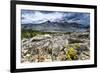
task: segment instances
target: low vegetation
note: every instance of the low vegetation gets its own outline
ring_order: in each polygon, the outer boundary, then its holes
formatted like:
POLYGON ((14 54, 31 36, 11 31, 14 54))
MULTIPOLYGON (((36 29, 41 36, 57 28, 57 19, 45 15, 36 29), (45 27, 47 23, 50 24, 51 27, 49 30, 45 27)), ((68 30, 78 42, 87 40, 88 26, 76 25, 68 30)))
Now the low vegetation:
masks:
POLYGON ((72 32, 62 32, 64 33, 58 32, 47 32, 28 30, 24 30, 23 28, 21 37, 22 39, 22 51, 21 53, 22 57, 21 61, 22 63, 25 62, 45 62, 60 61, 66 61, 81 60, 86 60, 90 58, 90 56, 89 51, 90 53, 89 46, 90 46, 89 43, 89 31, 88 33, 86 32, 81 33, 79 32, 76 33, 72 32))

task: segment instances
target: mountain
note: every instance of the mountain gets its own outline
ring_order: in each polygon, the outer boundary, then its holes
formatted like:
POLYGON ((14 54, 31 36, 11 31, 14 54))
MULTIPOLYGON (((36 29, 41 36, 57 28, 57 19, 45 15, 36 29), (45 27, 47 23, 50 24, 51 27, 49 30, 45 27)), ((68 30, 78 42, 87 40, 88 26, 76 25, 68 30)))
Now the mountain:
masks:
POLYGON ((61 32, 59 31, 63 32, 61 31, 66 32, 71 32, 75 31, 73 32, 77 31, 75 32, 80 31, 84 31, 88 29, 89 29, 89 25, 85 25, 76 23, 75 22, 71 23, 65 21, 64 23, 64 21, 58 22, 45 21, 45 22, 37 24, 31 23, 27 24, 23 24, 21 25, 22 29, 29 29, 42 31, 46 31, 49 32, 47 31, 54 32, 58 31, 61 32))

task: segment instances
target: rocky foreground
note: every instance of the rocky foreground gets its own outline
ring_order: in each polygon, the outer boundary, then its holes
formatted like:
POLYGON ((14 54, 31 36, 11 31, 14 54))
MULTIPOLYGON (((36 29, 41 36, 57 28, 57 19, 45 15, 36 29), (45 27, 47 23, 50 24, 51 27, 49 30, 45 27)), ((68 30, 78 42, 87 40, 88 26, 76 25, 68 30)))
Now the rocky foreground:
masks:
POLYGON ((86 60, 90 59, 90 41, 89 32, 72 32, 70 33, 65 34, 63 33, 49 34, 37 35, 31 38, 23 38, 21 42, 21 48, 22 46, 21 53, 21 63, 27 62, 31 63, 32 62, 45 62, 60 61, 67 61, 71 60, 69 61, 78 60, 86 60))

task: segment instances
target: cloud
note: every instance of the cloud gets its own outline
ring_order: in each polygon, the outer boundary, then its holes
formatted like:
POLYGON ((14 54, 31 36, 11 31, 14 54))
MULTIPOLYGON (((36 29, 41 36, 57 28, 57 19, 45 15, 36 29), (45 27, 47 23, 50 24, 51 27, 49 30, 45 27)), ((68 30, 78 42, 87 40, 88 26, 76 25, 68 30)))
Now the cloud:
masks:
POLYGON ((63 17, 63 13, 57 12, 47 13, 43 13, 39 11, 35 11, 34 13, 31 12, 30 14, 29 12, 27 13, 28 12, 24 13, 22 11, 22 17, 21 15, 22 20, 22 24, 27 23, 25 24, 30 23, 40 23, 37 21, 41 21, 41 22, 49 20, 52 21, 54 21, 58 19, 62 19, 63 17))
POLYGON ((72 22, 76 22, 82 24, 89 24, 90 22, 90 14, 88 13, 83 13, 69 12, 61 12, 47 11, 39 11, 25 10, 21 10, 21 23, 24 24, 32 23, 35 24, 41 23, 50 20, 48 21, 54 22, 55 21, 59 21, 59 22, 63 20, 63 21, 72 22))
POLYGON ((88 13, 79 13, 75 14, 69 17, 67 21, 70 22, 76 22, 80 24, 83 24, 88 25, 90 22, 90 14, 88 13))

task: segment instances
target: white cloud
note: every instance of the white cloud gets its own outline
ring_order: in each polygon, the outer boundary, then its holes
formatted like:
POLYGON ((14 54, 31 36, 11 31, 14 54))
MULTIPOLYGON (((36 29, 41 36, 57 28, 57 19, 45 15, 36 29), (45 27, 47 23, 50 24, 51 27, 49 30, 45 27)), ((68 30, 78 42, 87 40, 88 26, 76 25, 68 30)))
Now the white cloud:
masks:
POLYGON ((24 24, 32 23, 35 24, 41 23, 47 21, 48 21, 48 20, 53 22, 54 21, 58 21, 56 22, 60 21, 59 22, 62 20, 69 22, 75 22, 81 24, 89 24, 90 22, 90 17, 89 13, 82 13, 68 12, 64 13, 66 12, 56 12, 50 11, 52 12, 46 11, 34 11, 30 10, 32 11, 26 10, 22 10, 22 17, 21 15, 22 18, 21 23, 24 24))
POLYGON ((39 21, 43 22, 44 21, 51 20, 49 21, 54 21, 58 19, 59 20, 63 18, 64 17, 63 13, 57 12, 47 13, 43 13, 39 11, 34 12, 36 13, 26 13, 22 14, 22 17, 25 19, 22 19, 22 23, 39 23, 39 21))

